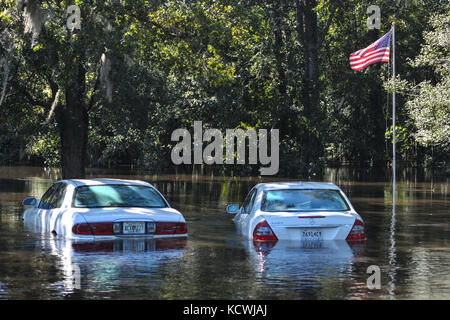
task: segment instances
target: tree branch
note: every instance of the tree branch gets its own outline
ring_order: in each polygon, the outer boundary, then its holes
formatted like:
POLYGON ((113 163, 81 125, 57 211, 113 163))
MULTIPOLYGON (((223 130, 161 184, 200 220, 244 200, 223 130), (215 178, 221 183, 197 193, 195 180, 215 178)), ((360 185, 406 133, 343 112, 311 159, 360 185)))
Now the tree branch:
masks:
POLYGON ((45 73, 44 75, 50 86, 52 93, 52 100, 54 100, 59 90, 58 85, 53 81, 52 77, 45 73))
POLYGON ((296 13, 297 23, 296 27, 298 35, 298 39, 301 44, 303 44, 305 39, 304 38, 304 32, 303 13, 304 7, 303 3, 299 0, 296 0, 296 13))
POLYGON ((40 106, 46 109, 49 109, 50 107, 51 106, 47 103, 41 101, 35 100, 31 94, 23 87, 19 85, 20 86, 18 86, 20 90, 24 95, 26 97, 30 104, 40 106))
POLYGON ((140 18, 133 13, 129 11, 128 15, 134 18, 139 22, 145 24, 146 22, 150 22, 150 24, 162 30, 165 34, 166 35, 174 38, 186 40, 184 39, 191 39, 195 37, 195 35, 191 33, 185 32, 177 32, 177 30, 174 31, 176 32, 170 31, 170 30, 159 23, 152 20, 148 20, 146 19, 140 18))
POLYGON ((86 109, 88 113, 92 108, 94 104, 94 95, 98 88, 100 83, 101 71, 101 61, 97 69, 97 78, 95 83, 93 89, 91 96, 87 104, 87 105, 86 109))

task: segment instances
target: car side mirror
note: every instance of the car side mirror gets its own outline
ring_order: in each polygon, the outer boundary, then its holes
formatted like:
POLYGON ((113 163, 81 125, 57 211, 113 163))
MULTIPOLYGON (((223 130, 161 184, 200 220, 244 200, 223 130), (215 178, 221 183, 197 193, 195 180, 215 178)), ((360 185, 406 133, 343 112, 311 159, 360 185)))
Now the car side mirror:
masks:
POLYGON ((237 214, 239 212, 239 208, 240 210, 239 204, 231 204, 227 206, 226 210, 228 214, 237 214))
POLYGON ((35 205, 37 201, 37 199, 35 198, 27 198, 22 201, 23 206, 30 206, 30 207, 35 205))

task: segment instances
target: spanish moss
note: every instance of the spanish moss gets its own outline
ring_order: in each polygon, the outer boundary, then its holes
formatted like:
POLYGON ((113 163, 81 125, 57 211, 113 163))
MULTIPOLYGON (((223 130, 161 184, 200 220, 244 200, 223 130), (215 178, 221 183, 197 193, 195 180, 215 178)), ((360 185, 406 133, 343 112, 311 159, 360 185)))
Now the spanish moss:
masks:
POLYGON ((33 48, 36 44, 41 31, 43 26, 47 18, 47 13, 43 10, 42 10, 40 5, 40 1, 34 0, 23 1, 23 5, 24 31, 26 33, 32 33, 32 42, 31 44, 33 48))

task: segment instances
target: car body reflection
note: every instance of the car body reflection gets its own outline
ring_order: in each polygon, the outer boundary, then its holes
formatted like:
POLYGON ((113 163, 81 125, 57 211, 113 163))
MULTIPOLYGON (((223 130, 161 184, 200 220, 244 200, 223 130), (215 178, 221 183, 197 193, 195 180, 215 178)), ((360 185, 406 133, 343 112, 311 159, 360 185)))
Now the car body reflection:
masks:
POLYGON ((72 243, 73 251, 77 253, 88 252, 100 252, 107 253, 105 252, 127 253, 148 252, 172 250, 178 251, 183 249, 186 245, 186 239, 120 239, 122 240, 104 241, 76 242, 72 243))
POLYGON ((178 263, 183 255, 187 240, 183 238, 151 239, 138 239, 134 238, 103 241, 81 241, 57 238, 42 238, 40 244, 44 247, 50 246, 50 254, 58 258, 61 271, 63 275, 62 287, 65 294, 73 294, 87 288, 94 290, 99 289, 113 292, 118 290, 117 286, 138 286, 136 278, 143 277, 148 279, 161 277, 161 265, 165 264, 178 263), (123 279, 119 283, 116 279, 123 279))
POLYGON ((290 279, 296 278, 300 279, 311 278, 318 278, 328 274, 330 277, 348 275, 352 272, 352 267, 354 258, 362 255, 364 248, 364 242, 358 242, 352 243, 340 241, 306 241, 302 242, 292 241, 261 242, 249 241, 243 241, 244 246, 248 252, 256 273, 262 277, 281 278, 291 275, 290 279))

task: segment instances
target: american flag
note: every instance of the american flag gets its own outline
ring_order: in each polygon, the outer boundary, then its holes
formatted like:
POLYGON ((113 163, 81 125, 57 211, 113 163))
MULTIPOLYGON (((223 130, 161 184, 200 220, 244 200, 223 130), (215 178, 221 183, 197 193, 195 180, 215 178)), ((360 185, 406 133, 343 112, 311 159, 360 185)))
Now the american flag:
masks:
POLYGON ((355 52, 350 55, 350 65, 353 70, 356 71, 363 69, 372 64, 378 62, 389 62, 390 50, 390 42, 392 30, 376 41, 369 46, 363 49, 359 50, 355 52))

